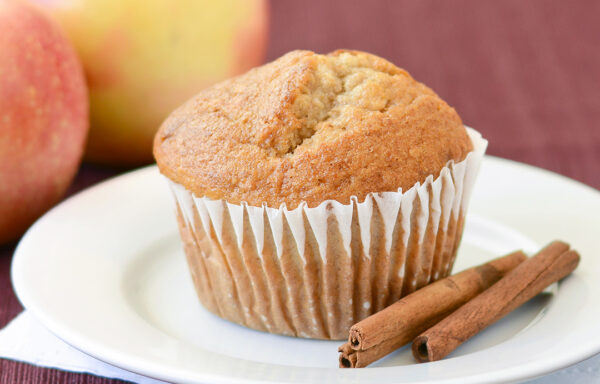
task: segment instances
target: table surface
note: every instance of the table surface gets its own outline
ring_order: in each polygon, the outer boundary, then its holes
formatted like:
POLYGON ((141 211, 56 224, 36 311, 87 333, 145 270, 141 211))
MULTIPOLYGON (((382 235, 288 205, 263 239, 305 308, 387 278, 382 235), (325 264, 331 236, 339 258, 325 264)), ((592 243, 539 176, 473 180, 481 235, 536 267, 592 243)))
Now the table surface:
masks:
MULTIPOLYGON (((433 0, 409 1, 318 1, 277 0, 271 2, 271 30, 267 60, 272 60, 293 49, 309 49, 319 52, 326 52, 341 48, 364 50, 380 55, 406 69, 418 80, 428 85, 459 112, 466 124, 479 130, 490 142, 487 153, 546 168, 600 189, 600 27, 600 2, 594 0, 563 2, 559 0, 506 1, 476 0, 441 1, 433 0)), ((121 382, 88 375, 63 372, 0 359, 0 383, 91 383, 104 384, 121 382)), ((0 329, 23 310, 11 287, 9 271, 15 244, 0 246, 0 329)), ((83 164, 68 195, 107 178, 126 171, 83 164)))

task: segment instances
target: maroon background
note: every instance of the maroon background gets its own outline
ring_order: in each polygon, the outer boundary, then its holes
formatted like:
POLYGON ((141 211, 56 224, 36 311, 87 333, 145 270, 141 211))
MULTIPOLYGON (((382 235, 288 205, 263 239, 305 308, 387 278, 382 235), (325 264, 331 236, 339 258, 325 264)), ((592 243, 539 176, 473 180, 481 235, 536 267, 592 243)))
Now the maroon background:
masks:
MULTIPOLYGON (((488 153, 543 167, 583 182, 600 189, 600 1, 520 0, 501 1, 475 0, 446 1, 434 0, 406 1, 312 1, 276 0, 271 3, 271 36, 267 59, 271 60, 292 49, 309 49, 324 53, 339 48, 361 49, 381 55, 407 70, 417 79, 427 84, 458 111, 465 123, 481 131, 490 143, 488 153)), ((120 381, 35 367, 0 359, 0 383, 116 383, 120 381)), ((11 288, 9 272, 14 245, 0 247, 0 329, 22 310, 11 288)), ((124 171, 84 165, 80 171, 70 193, 124 171)))

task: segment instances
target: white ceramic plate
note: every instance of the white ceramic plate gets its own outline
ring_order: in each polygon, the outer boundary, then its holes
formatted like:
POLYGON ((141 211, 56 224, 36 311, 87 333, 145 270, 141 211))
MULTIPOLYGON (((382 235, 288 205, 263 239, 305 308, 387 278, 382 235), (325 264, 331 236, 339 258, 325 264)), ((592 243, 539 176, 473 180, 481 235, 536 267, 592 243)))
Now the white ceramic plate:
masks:
POLYGON ((110 180, 70 198, 40 219, 23 238, 15 253, 12 271, 14 285, 20 301, 56 335, 86 353, 117 366, 148 376, 175 382, 302 383, 325 382, 379 383, 430 382, 456 383, 512 381, 535 377, 580 361, 600 351, 600 246, 596 242, 600 233, 600 192, 549 172, 512 162, 488 157, 484 161, 474 194, 455 271, 519 248, 531 252, 554 238, 567 239, 582 255, 582 261, 575 274, 470 340, 443 361, 416 365, 406 347, 366 369, 337 369, 339 342, 307 340, 267 334, 247 329, 220 319, 205 311, 196 299, 177 234, 172 198, 165 182, 153 166, 110 180))

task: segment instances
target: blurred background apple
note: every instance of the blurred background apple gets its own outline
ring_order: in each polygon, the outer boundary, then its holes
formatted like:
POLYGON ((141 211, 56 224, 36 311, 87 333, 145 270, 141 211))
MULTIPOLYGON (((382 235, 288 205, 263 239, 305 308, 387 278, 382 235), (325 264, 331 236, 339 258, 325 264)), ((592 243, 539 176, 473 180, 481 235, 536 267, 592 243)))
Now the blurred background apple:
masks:
POLYGON ((64 0, 34 0, 57 18, 72 40, 82 60, 90 92, 91 127, 85 158, 93 162, 117 165, 136 165, 152 162, 151 149, 153 135, 161 123, 172 110, 203 88, 223 79, 246 71, 262 62, 266 49, 268 14, 266 0, 64 0))
POLYGON ((88 129, 88 96, 82 68, 74 50, 57 24, 32 6, 12 0, 0 0, 0 244, 16 238, 38 217, 60 199, 73 179, 80 162, 88 129))

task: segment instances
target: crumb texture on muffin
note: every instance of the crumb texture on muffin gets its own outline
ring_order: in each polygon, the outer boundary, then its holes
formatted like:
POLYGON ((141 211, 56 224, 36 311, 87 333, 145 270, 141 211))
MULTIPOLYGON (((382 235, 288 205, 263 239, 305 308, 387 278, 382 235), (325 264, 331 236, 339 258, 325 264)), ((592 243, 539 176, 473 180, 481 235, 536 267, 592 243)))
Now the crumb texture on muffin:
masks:
POLYGON ((290 210, 305 200, 310 208, 330 199, 346 204, 354 194, 361 201, 371 192, 406 190, 430 175, 436 177, 449 160, 460 161, 472 150, 472 145, 457 113, 426 86, 416 81, 405 71, 383 59, 367 53, 352 51, 337 51, 324 56, 308 51, 293 51, 270 63, 206 89, 171 114, 161 127, 155 138, 154 153, 161 172, 197 195, 237 203, 244 201, 253 206, 267 205, 276 208, 285 203, 290 210))

